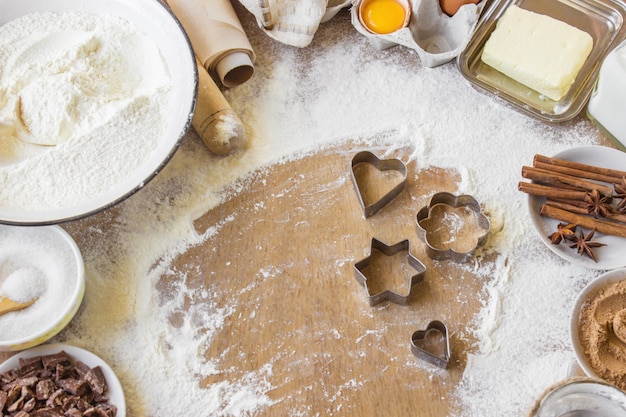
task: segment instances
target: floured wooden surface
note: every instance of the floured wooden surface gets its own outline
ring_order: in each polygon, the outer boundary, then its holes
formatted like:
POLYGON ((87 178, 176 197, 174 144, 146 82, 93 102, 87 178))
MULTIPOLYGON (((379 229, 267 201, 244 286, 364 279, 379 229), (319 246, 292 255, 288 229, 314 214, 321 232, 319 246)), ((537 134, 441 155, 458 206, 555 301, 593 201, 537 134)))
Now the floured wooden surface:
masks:
MULTIPOLYGON (((219 224, 219 231, 201 245, 189 249, 172 262, 172 273, 163 275, 159 287, 165 301, 169 291, 183 275, 190 290, 189 304, 202 303, 207 291, 216 309, 232 309, 223 326, 213 334, 204 355, 216 365, 216 373, 202 381, 205 386, 226 379, 240 379, 265 367, 272 387, 268 394, 274 404, 261 410, 259 415, 324 415, 340 411, 342 415, 379 415, 382 409, 389 415, 404 415, 412 409, 431 415, 445 415, 454 404, 453 391, 461 376, 472 340, 467 328, 480 306, 478 294, 486 277, 473 276, 470 265, 458 265, 448 261, 434 262, 426 257, 423 244, 416 235, 416 213, 436 191, 455 191, 456 174, 435 169, 423 170, 409 162, 406 188, 396 199, 372 217, 365 220, 350 175, 350 159, 362 148, 348 146, 317 153, 303 159, 272 167, 257 177, 250 187, 196 220, 195 227, 201 233, 219 224), (427 266, 425 281, 414 286, 407 307, 386 302, 370 307, 365 290, 354 277, 353 264, 370 254, 370 241, 373 236, 390 245, 409 238, 412 253, 427 266), (444 371, 413 356, 410 350, 410 337, 415 330, 423 329, 434 319, 445 321, 450 331, 452 356, 449 368, 444 371)), ((408 160, 411 149, 385 156, 385 149, 369 149, 381 157, 408 160)), ((184 312, 170 318, 173 325, 182 325, 184 312)))

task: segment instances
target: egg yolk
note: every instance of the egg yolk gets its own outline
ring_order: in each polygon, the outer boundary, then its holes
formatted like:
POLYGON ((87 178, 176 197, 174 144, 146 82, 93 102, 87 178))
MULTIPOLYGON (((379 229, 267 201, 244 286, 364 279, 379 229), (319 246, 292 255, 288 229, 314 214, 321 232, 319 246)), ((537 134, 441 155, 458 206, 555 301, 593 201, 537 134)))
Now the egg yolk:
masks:
POLYGON ((384 34, 391 33, 400 29, 403 27, 406 15, 406 12, 403 6, 395 0, 371 0, 364 5, 361 16, 365 25, 372 31, 379 34, 384 34))

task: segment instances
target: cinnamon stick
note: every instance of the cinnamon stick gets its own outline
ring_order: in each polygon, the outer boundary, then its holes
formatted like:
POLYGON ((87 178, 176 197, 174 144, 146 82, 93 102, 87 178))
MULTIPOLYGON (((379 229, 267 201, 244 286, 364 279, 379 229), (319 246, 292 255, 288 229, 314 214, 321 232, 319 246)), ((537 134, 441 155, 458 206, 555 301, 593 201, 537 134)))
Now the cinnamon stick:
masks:
POLYGON ((548 198, 547 197, 546 202, 554 202, 572 205, 578 207, 586 207, 587 205, 586 201, 580 200, 565 199, 553 198, 548 198))
POLYGON ((606 181, 609 182, 620 182, 622 178, 626 177, 626 171, 617 170, 608 168, 595 166, 572 161, 565 160, 557 158, 544 156, 545 155, 536 154, 534 158, 534 163, 541 162, 555 166, 557 166, 575 169, 603 175, 615 178, 615 181, 606 181))
POLYGON ((531 195, 540 196, 544 196, 548 198, 560 199, 583 200, 587 193, 586 191, 568 190, 540 184, 521 181, 518 185, 518 190, 531 195))
MULTIPOLYGON (((578 204, 555 200, 549 200, 544 204, 554 207, 569 211, 573 213, 581 214, 586 215, 590 215, 587 209, 583 206, 578 204)), ((626 215, 619 213, 613 213, 610 217, 606 217, 605 220, 612 221, 621 222, 626 224, 626 215)))
POLYGON ((612 195, 613 191, 613 187, 600 184, 581 178, 571 176, 557 172, 553 172, 536 167, 522 166, 522 177, 528 179, 542 183, 564 188, 572 186, 579 189, 583 189, 589 191, 596 189, 603 195, 612 195))
POLYGON ((591 230, 595 230, 600 233, 626 238, 626 225, 605 220, 595 218, 585 215, 570 212, 547 204, 543 204, 540 211, 540 215, 579 226, 591 230))
POLYGON ((621 177, 617 177, 594 172, 557 165, 555 165, 540 161, 536 159, 533 162, 533 166, 537 168, 560 173, 575 177, 604 182, 607 183, 612 184, 621 182, 621 177))

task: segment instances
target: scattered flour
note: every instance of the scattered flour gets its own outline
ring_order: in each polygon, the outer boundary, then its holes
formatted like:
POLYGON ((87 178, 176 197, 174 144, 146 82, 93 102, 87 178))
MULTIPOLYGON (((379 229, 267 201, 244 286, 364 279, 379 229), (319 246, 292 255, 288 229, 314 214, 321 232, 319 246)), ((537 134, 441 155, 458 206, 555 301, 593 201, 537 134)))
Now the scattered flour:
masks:
MULTIPOLYGON (((342 14, 320 28, 312 45, 303 51, 269 41, 247 14, 240 14, 257 56, 255 78, 225 94, 244 122, 251 139, 250 150, 223 159, 209 154, 192 131, 165 170, 141 191, 118 206, 108 229, 92 228, 92 238, 82 246, 89 282, 83 310, 57 339, 93 350, 111 363, 125 386, 129 412, 133 416, 245 416, 263 412, 269 405, 271 363, 241 378, 200 388, 197 381, 216 372, 216 363, 199 355, 234 310, 216 306, 209 290, 199 294, 205 302, 186 306, 191 290, 185 286, 186 276, 172 289, 170 300, 161 300, 155 287, 163 273, 176 274, 170 263, 177 255, 217 233, 230 217, 198 237, 190 223, 193 218, 222 203, 226 191, 238 192, 249 172, 286 159, 297 159, 308 152, 354 139, 416 148, 412 158, 420 168, 435 167, 454 169, 460 174, 459 192, 474 195, 483 205, 493 225, 486 251, 498 254, 494 263, 467 266, 472 272, 492 278, 485 289, 484 307, 475 319, 474 332, 479 341, 476 351, 470 358, 455 396, 464 417, 521 416, 546 387, 566 377, 573 358, 568 346, 568 308, 580 288, 599 273, 566 263, 541 246, 527 213, 525 196, 516 191, 520 168, 536 153, 552 154, 568 148, 595 143, 598 132, 583 118, 557 125, 543 124, 516 112, 497 100, 477 93, 462 78, 453 63, 433 69, 423 68, 414 53, 399 47, 377 52, 350 26, 348 14, 342 14), (167 318, 186 307, 190 311, 173 327, 167 318)), ((348 382, 344 389, 356 387, 359 381, 348 382)), ((342 406, 336 406, 334 415, 342 415, 342 406)), ((307 415, 301 409, 294 415, 307 415)))
POLYGON ((77 205, 102 194, 121 182, 142 163, 156 146, 163 128, 163 110, 171 82, 157 46, 128 22, 116 17, 101 17, 94 14, 66 12, 32 13, 0 27, 0 179, 3 185, 0 189, 0 204, 4 208, 34 211, 77 205))

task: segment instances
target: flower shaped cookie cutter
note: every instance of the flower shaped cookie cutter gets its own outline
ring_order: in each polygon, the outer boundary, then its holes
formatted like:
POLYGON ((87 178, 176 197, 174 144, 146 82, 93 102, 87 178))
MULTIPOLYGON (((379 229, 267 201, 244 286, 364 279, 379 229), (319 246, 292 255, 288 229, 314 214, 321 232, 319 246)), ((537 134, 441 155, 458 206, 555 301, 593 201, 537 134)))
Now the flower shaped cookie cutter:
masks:
POLYGON ((480 205, 476 199, 469 195, 461 195, 457 196, 447 192, 441 192, 434 194, 428 206, 422 208, 417 215, 417 228, 418 236, 427 246, 427 254, 431 259, 438 260, 450 259, 456 262, 466 262, 472 257, 476 249, 486 242, 490 228, 490 220, 482 213, 480 205))

